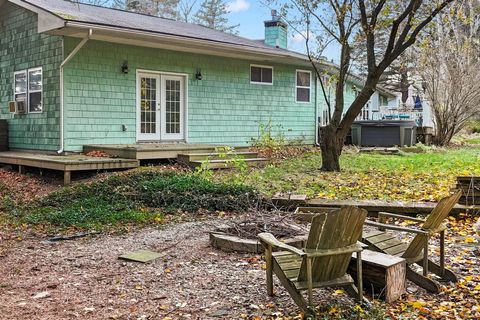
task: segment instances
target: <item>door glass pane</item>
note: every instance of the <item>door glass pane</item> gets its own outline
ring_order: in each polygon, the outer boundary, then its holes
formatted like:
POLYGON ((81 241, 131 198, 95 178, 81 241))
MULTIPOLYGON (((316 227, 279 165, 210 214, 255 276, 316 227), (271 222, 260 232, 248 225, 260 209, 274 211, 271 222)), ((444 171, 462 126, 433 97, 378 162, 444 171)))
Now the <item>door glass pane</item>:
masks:
POLYGON ((140 109, 141 114, 140 118, 141 120, 140 127, 141 133, 152 134, 156 133, 156 113, 157 99, 158 99, 156 90, 157 86, 157 82, 156 78, 152 78, 142 77, 140 85, 140 109))
POLYGON ((180 80, 166 80, 166 106, 165 113, 166 115, 165 120, 166 124, 165 132, 168 134, 179 134, 181 131, 180 115, 181 111, 181 84, 180 80))

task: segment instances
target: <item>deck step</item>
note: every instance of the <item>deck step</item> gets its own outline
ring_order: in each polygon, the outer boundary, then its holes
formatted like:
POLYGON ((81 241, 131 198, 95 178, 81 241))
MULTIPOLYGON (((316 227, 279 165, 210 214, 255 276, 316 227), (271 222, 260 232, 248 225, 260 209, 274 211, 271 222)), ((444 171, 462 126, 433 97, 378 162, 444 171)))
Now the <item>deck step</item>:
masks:
POLYGON ((210 152, 206 153, 195 152, 191 153, 183 153, 178 155, 177 160, 182 163, 187 164, 193 161, 199 161, 210 160, 208 161, 216 160, 239 159, 239 158, 243 159, 247 159, 258 158, 258 153, 254 152, 240 152, 230 153, 210 152))
MULTIPOLYGON (((236 163, 230 159, 223 159, 219 160, 199 160, 189 161, 189 165, 193 167, 199 167, 203 165, 209 169, 224 169, 235 168, 236 163)), ((250 166, 257 166, 268 163, 269 159, 263 158, 245 158, 244 161, 250 166)))

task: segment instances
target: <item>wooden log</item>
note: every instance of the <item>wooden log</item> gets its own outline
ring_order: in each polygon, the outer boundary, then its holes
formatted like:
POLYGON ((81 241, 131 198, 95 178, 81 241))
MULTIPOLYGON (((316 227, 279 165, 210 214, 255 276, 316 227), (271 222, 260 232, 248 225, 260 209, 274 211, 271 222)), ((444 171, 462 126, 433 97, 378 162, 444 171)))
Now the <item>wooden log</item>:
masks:
MULTIPOLYGON (((389 303, 399 299, 406 291, 406 263, 405 259, 368 250, 364 250, 362 253, 362 268, 363 286, 365 290, 375 295, 378 295, 389 303)), ((357 268, 356 263, 356 255, 353 253, 349 268, 349 273, 356 279, 357 268)))
POLYGON ((294 213, 294 218, 302 222, 306 222, 310 223, 313 217, 317 214, 322 213, 327 213, 340 208, 324 207, 297 207, 297 208, 294 213))
MULTIPOLYGON (((416 202, 396 201, 374 200, 342 200, 320 199, 312 199, 306 201, 305 205, 290 203, 290 206, 319 207, 329 207, 336 208, 348 206, 352 206, 364 209, 370 213, 368 214, 374 216, 379 212, 386 212, 414 216, 420 214, 429 214, 435 207, 438 204, 434 202, 416 202)), ((479 210, 475 207, 462 205, 457 205, 451 210, 451 214, 457 214, 471 210, 479 210)), ((287 199, 283 201, 286 208, 288 205, 287 199)))
MULTIPOLYGON (((264 253, 264 248, 258 240, 249 239, 245 239, 221 233, 215 232, 210 232, 210 243, 212 247, 226 251, 240 252, 259 253, 264 253)), ((283 242, 289 245, 293 246, 297 248, 303 248, 306 240, 306 236, 296 236, 288 239, 284 239, 283 242)))

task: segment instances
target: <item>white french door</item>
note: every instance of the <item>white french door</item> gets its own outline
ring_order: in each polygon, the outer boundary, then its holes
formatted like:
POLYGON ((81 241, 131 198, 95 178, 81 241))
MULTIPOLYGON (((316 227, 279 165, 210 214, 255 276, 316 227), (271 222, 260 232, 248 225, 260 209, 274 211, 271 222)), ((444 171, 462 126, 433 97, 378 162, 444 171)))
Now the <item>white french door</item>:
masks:
POLYGON ((183 140, 185 137, 184 131, 185 93, 185 77, 176 75, 148 73, 138 73, 137 80, 137 141, 144 141, 183 140))
POLYGON ((161 140, 180 140, 184 138, 184 95, 184 77, 180 76, 166 75, 162 75, 162 92, 161 125, 161 140))
POLYGON ((160 97, 160 91, 161 84, 160 79, 160 75, 150 74, 138 74, 137 85, 137 140, 160 140, 160 133, 159 110, 161 106, 160 97))

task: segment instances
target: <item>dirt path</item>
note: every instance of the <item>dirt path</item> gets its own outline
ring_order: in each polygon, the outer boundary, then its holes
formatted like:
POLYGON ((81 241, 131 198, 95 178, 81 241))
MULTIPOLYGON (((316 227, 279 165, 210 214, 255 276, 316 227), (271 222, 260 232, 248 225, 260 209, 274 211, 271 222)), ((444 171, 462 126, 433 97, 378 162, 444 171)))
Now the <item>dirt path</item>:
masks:
POLYGON ((38 239, 26 240, 17 243, 0 257, 0 319, 162 319, 166 317, 177 319, 240 318, 245 315, 264 314, 285 309, 296 312, 296 308, 285 294, 271 301, 265 294, 263 261, 250 255, 230 254, 209 248, 207 232, 220 221, 181 224, 168 227, 164 230, 143 230, 137 233, 120 236, 100 236, 90 239, 52 243, 47 243, 38 239), (138 249, 149 249, 166 253, 165 257, 148 264, 125 262, 117 259, 119 254, 138 249), (38 294, 47 296, 42 298, 34 298, 38 294))
MULTIPOLYGON (((297 316, 299 311, 285 291, 277 282, 277 297, 269 298, 265 292, 264 261, 258 256, 222 252, 209 247, 207 232, 225 221, 220 219, 206 221, 167 225, 164 229, 145 229, 125 235, 101 235, 87 239, 50 243, 38 238, 18 240, 4 237, 4 244, 0 243, 0 319, 166 319, 262 319, 288 315, 292 319, 297 316), (139 249, 148 249, 165 253, 164 257, 147 264, 142 264, 117 260, 118 255, 139 249)), ((461 246, 454 245, 454 240, 449 238, 448 259, 461 279, 457 286, 448 288, 440 295, 431 295, 411 284, 414 290, 401 301, 387 307, 389 315, 395 320, 399 314, 422 314, 424 319, 474 319, 479 313, 480 282, 478 256, 461 246)), ((316 302, 323 306, 327 313, 339 305, 343 309, 350 309, 354 302, 344 294, 336 295, 332 289, 317 290, 316 302)))

